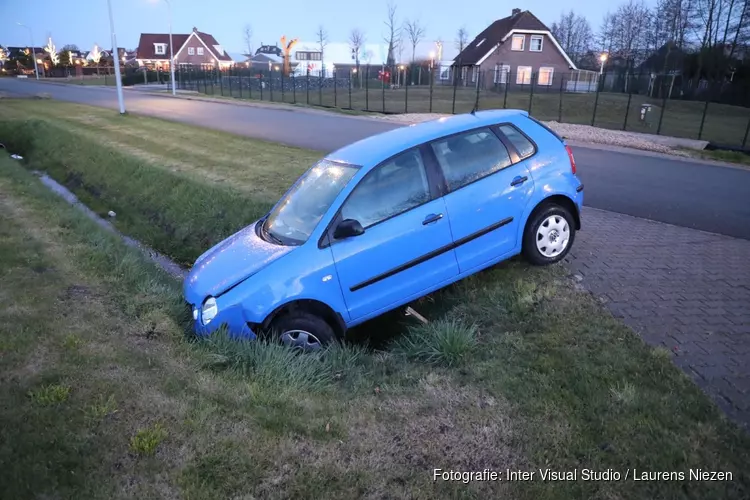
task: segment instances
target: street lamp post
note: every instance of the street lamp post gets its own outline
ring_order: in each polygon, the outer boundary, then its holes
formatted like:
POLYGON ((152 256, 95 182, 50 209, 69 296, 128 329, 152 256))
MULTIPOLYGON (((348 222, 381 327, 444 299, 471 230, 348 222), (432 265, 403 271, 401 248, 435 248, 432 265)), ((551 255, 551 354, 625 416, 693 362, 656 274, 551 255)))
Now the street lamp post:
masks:
POLYGON ((169 0, 164 0, 168 7, 169 25, 169 33, 170 55, 170 67, 171 81, 172 95, 176 96, 175 78, 174 61, 173 45, 172 28, 172 16, 171 5, 169 0))
POLYGON ((603 74, 603 70, 605 63, 606 62, 608 58, 608 54, 606 53, 602 53, 599 58, 601 63, 600 70, 600 75, 602 75, 603 74))
POLYGON ((120 68, 120 63, 115 31, 111 4, 111 0, 107 0, 111 34, 111 39, 113 50, 113 61, 115 69, 116 84, 119 107, 120 114, 125 114, 125 108, 122 88, 122 84, 120 68))
POLYGON ((18 25, 25 28, 29 31, 30 42, 31 46, 33 63, 34 63, 35 74, 37 81, 39 78, 39 72, 35 52, 33 38, 33 33, 32 28, 21 23, 17 22, 18 25))

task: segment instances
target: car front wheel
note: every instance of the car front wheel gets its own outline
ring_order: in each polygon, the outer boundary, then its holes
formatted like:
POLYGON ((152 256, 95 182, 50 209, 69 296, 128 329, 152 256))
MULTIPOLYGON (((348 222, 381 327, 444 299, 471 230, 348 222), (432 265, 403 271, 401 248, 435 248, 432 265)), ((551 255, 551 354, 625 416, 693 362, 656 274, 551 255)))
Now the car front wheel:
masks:
POLYGON ((558 262, 566 256, 572 246, 575 236, 575 225, 573 217, 567 209, 559 205, 550 204, 535 213, 527 225, 523 237, 523 247, 522 251, 525 258, 534 265, 546 265, 558 262))
POLYGON ((293 312, 284 315, 272 322, 271 331, 275 338, 288 347, 306 352, 315 352, 323 349, 328 345, 336 341, 335 332, 327 322, 318 316, 305 312, 293 312))

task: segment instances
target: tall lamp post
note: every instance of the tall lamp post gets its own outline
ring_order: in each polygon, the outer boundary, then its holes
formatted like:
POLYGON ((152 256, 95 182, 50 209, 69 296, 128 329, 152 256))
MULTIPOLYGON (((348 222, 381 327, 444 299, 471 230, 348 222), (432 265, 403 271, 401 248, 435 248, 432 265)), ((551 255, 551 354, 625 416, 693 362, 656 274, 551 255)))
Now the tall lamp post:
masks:
POLYGON ((599 58, 601 63, 600 70, 600 75, 602 75, 604 66, 608 58, 608 54, 606 53, 602 53, 599 58))
POLYGON ((171 81, 172 95, 176 96, 175 76, 174 63, 173 43, 172 32, 172 15, 171 4, 168 0, 164 0, 168 7, 169 27, 169 34, 170 56, 170 67, 171 81))
POLYGON ((33 38, 33 33, 32 28, 21 23, 17 21, 17 25, 26 28, 29 32, 30 41, 32 53, 32 57, 34 65, 36 79, 39 80, 39 72, 35 52, 33 38))
POLYGON ((113 61, 115 70, 116 84, 119 107, 120 114, 125 114, 125 108, 123 96, 119 54, 117 45, 111 4, 111 0, 107 0, 110 25, 111 35, 111 39, 113 50, 113 61))

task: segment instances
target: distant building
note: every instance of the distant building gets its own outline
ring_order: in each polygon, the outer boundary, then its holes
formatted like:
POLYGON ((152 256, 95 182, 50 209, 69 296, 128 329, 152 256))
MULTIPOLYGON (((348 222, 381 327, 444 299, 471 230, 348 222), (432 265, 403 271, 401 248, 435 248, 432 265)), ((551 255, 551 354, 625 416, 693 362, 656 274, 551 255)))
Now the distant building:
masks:
MULTIPOLYGON (((213 36, 193 28, 190 34, 172 34, 174 58, 176 65, 215 66, 222 68, 232 66, 235 62, 213 36)), ((166 33, 152 34, 141 34, 136 56, 136 60, 139 66, 154 68, 168 69, 170 64, 170 35, 166 33)))

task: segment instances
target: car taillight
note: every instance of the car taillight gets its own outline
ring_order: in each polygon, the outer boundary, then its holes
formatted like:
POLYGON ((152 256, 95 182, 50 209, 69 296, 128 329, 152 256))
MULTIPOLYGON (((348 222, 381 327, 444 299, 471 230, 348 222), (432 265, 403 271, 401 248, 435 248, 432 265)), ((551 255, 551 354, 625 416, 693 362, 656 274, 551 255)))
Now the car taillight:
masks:
POLYGON ((574 156, 572 150, 569 145, 566 145, 565 148, 567 152, 569 159, 572 173, 576 175, 576 165, 574 156))

